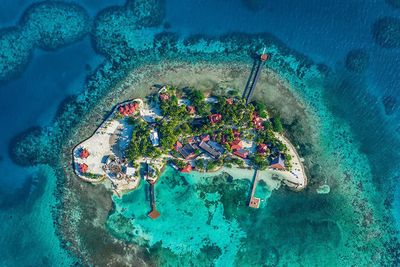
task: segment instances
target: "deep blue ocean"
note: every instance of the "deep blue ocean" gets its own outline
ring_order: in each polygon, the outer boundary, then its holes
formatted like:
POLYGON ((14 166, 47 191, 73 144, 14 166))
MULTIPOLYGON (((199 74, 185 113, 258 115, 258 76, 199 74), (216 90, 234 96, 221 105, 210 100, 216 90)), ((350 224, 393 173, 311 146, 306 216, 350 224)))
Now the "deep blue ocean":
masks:
MULTIPOLYGON (((400 9, 395 9, 382 0, 305 0, 301 1, 281 0, 252 1, 256 4, 250 8, 241 0, 167 0, 165 21, 169 23, 172 30, 184 35, 201 34, 217 36, 223 34, 233 32, 255 33, 268 32, 276 36, 289 47, 305 55, 318 63, 324 64, 340 72, 344 69, 346 56, 349 51, 355 49, 362 49, 369 54, 369 62, 363 82, 368 93, 374 97, 373 108, 385 109, 383 99, 389 96, 397 102, 384 119, 379 130, 395 132, 400 136, 400 48, 385 49, 375 43, 370 28, 379 17, 388 16, 400 18, 400 9)), ((83 40, 54 51, 44 51, 36 48, 27 65, 21 73, 9 80, 0 82, 0 141, 0 194, 0 249, 0 266, 6 266, 42 266, 69 265, 73 263, 72 258, 61 248, 56 236, 51 215, 51 203, 54 184, 48 179, 34 184, 34 188, 23 188, 26 181, 39 173, 51 178, 51 171, 46 168, 24 168, 13 164, 8 154, 9 144, 13 137, 32 126, 45 126, 50 124, 57 112, 58 107, 63 100, 72 95, 79 95, 83 90, 86 75, 103 61, 104 57, 96 53, 87 35, 83 40), (23 256, 18 252, 23 251, 23 256)), ((0 29, 16 25, 25 9, 36 1, 22 0, 0 0, 0 29)), ((108 6, 124 4, 123 0, 75 1, 83 6, 92 17, 99 11, 108 6)), ((374 142, 367 137, 370 133, 361 122, 359 125, 353 125, 358 137, 365 135, 365 142, 374 142)), ((400 193, 397 194, 394 211, 400 219, 400 193)), ((359 94, 349 94, 349 103, 363 101, 359 94)), ((342 116, 353 124, 357 124, 359 118, 348 114, 342 116)), ((399 165, 399 158, 382 160, 393 160, 393 165, 399 165)), ((391 145, 383 140, 378 144, 391 145)), ((352 104, 342 103, 347 108, 352 104)), ((361 108, 368 109, 369 105, 361 108)))

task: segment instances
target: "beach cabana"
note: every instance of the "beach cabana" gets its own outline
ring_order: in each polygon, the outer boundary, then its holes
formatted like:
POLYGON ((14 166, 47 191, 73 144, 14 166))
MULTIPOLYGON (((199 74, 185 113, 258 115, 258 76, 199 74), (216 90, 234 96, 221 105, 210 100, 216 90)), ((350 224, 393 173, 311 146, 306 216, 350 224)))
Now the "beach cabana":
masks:
POLYGON ((86 149, 82 149, 80 152, 80 157, 81 159, 85 159, 90 155, 89 151, 85 148, 86 149))
POLYGON ((84 163, 80 164, 78 166, 80 172, 82 173, 86 173, 88 170, 88 165, 84 163))

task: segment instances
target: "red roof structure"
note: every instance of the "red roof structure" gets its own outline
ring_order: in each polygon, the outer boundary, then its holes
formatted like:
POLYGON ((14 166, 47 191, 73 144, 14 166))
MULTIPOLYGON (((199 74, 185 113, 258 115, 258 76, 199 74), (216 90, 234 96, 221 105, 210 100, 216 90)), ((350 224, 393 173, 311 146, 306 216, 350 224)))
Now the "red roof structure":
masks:
POLYGON ((243 147, 243 143, 240 139, 236 139, 230 143, 230 146, 232 150, 238 150, 242 148, 243 147))
POLYGON ((89 151, 85 148, 86 149, 82 149, 80 153, 80 158, 85 159, 90 155, 89 151))
POLYGON ((79 167, 79 171, 82 173, 86 173, 88 169, 88 165, 84 163, 78 165, 79 167))
POLYGON ((190 164, 186 165, 182 170, 181 168, 181 172, 186 173, 188 173, 192 171, 192 166, 190 164))
POLYGON ((169 100, 169 98, 170 98, 168 94, 164 93, 161 93, 159 96, 160 100, 165 101, 169 100))
POLYGON ((215 124, 221 122, 222 118, 222 115, 220 114, 211 114, 209 117, 209 119, 211 123, 211 124, 215 124))
POLYGON ((234 101, 233 98, 228 98, 227 97, 226 102, 228 105, 232 105, 234 101))
POLYGON ((264 53, 260 56, 261 61, 266 61, 269 57, 269 55, 264 53))
POLYGON ((187 106, 186 108, 189 114, 192 115, 196 113, 196 110, 194 106, 187 106))
POLYGON ((154 220, 158 218, 160 215, 160 213, 155 209, 154 209, 148 213, 148 217, 149 217, 154 220))
POLYGON ((276 169, 279 170, 283 170, 285 169, 285 165, 284 160, 281 155, 280 153, 279 156, 274 159, 270 162, 270 168, 276 169))
POLYGON ((125 116, 128 116, 134 113, 138 109, 139 105, 137 102, 133 102, 135 103, 124 104, 126 105, 121 105, 118 109, 121 114, 125 116))
POLYGON ((250 152, 244 149, 238 149, 240 150, 236 150, 232 153, 235 155, 240 157, 244 159, 247 158, 247 157, 249 153, 250 152))
POLYGON ((256 112, 254 112, 252 116, 252 121, 254 125, 254 127, 258 130, 263 130, 264 128, 263 124, 263 120, 259 117, 258 116, 256 112))
POLYGON ((240 137, 241 133, 236 129, 234 129, 233 132, 234 138, 236 139, 240 137))
POLYGON ((266 144, 262 143, 263 144, 259 144, 257 148, 258 153, 262 154, 266 154, 268 147, 266 144))
POLYGON ((183 147, 182 143, 178 141, 177 141, 175 145, 174 144, 174 149, 177 151, 181 148, 183 147))
POLYGON ((200 138, 201 138, 201 141, 206 142, 210 140, 210 135, 208 134, 202 134, 200 138))

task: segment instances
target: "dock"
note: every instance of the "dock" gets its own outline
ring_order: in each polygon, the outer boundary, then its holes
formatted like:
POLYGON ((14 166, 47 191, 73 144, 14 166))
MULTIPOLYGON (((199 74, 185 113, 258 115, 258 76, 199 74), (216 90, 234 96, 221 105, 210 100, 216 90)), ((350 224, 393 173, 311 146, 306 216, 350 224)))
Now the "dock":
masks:
POLYGON ((149 186, 150 204, 151 210, 148 214, 148 218, 149 217, 154 220, 158 218, 160 216, 160 212, 156 209, 155 188, 155 185, 156 181, 154 180, 149 179, 148 174, 149 170, 149 166, 147 162, 146 163, 146 172, 145 176, 146 180, 149 184, 150 188, 149 186))
POLYGON ((154 183, 152 183, 149 181, 150 186, 149 190, 150 196, 150 200, 151 210, 148 214, 149 217, 154 220, 155 219, 157 219, 160 215, 156 208, 155 193, 154 183))
POLYGON ((260 58, 255 61, 252 69, 250 75, 249 79, 247 83, 242 97, 246 100, 246 105, 249 103, 253 94, 260 76, 262 70, 265 64, 265 63, 269 57, 265 52, 265 47, 263 51, 263 52, 260 57, 260 58))
POLYGON ((250 197, 249 206, 249 207, 253 208, 258 209, 260 204, 260 198, 254 197, 254 196, 258 182, 259 169, 258 171, 256 168, 255 173, 255 175, 253 181, 252 189, 250 197))

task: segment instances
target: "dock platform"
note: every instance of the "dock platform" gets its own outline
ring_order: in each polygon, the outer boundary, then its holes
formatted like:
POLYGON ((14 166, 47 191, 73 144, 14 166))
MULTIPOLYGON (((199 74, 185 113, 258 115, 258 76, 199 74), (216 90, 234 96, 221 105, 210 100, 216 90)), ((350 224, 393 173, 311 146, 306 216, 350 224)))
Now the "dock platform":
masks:
POLYGON ((255 170, 255 176, 253 180, 252 190, 251 192, 249 204, 249 207, 253 208, 258 209, 260 205, 260 198, 258 198, 254 196, 258 182, 258 178, 259 172, 258 170, 255 170))

